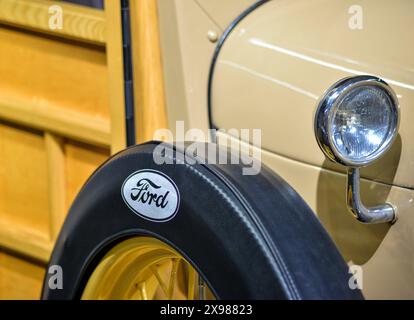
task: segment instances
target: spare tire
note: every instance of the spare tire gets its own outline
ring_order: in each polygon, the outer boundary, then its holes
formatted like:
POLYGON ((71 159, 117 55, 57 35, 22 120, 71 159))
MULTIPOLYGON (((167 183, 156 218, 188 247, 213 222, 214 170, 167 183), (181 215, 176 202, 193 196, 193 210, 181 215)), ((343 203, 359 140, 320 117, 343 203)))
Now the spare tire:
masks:
POLYGON ((361 291, 350 289, 348 284, 350 277, 347 266, 331 239, 312 211, 297 193, 283 180, 273 172, 262 165, 260 173, 256 175, 242 175, 242 165, 226 164, 209 164, 199 156, 191 156, 195 163, 190 164, 186 161, 184 149, 168 145, 169 150, 174 151, 173 164, 155 164, 153 154, 159 152, 159 142, 151 142, 129 148, 112 157, 93 174, 79 193, 71 208, 57 241, 50 260, 50 266, 60 265, 63 275, 63 284, 61 288, 52 288, 49 284, 52 274, 46 273, 42 295, 42 299, 76 299, 82 297, 86 284, 104 256, 119 243, 133 237, 146 237, 155 238, 172 247, 186 259, 202 277, 215 297, 221 299, 362 299, 361 291))

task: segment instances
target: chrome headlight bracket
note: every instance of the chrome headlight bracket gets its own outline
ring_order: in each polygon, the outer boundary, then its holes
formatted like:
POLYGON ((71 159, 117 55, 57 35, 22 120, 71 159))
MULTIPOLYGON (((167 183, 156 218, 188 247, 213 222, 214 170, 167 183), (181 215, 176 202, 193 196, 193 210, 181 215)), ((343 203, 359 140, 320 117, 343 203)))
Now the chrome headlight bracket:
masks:
POLYGON ((370 164, 382 156, 391 146, 398 133, 399 121, 400 117, 398 100, 394 92, 386 82, 376 77, 370 76, 357 76, 342 79, 329 88, 320 100, 315 116, 314 128, 317 141, 324 154, 332 161, 348 167, 346 200, 349 211, 361 222, 371 224, 375 223, 394 222, 396 218, 396 209, 392 205, 387 203, 376 207, 368 208, 363 205, 360 196, 360 168, 370 164))
POLYGON ((363 223, 372 224, 385 223, 389 222, 393 223, 397 220, 396 209, 393 205, 387 203, 373 207, 365 207, 362 202, 360 196, 360 168, 348 168, 347 179, 347 194, 346 198, 347 204, 349 210, 354 216, 357 220, 363 223))

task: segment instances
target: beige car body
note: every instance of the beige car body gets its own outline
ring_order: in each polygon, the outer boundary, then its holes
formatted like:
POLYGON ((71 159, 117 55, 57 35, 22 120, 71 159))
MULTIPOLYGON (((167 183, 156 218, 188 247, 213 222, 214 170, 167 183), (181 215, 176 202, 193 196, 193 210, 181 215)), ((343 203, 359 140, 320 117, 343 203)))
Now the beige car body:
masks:
MULTIPOLYGON (((227 37, 218 55, 211 84, 211 111, 213 124, 219 128, 262 128, 261 160, 295 188, 319 217, 336 243, 347 262, 361 266, 363 291, 367 299, 414 299, 414 174, 414 144, 409 140, 414 134, 414 110, 410 109, 414 101, 414 44, 412 40, 414 2, 409 0, 388 1, 384 0, 347 1, 307 0, 274 0, 261 5, 240 21, 227 37), (326 89, 339 79, 357 74, 371 74, 385 79, 395 91, 400 101, 401 119, 399 135, 391 150, 381 160, 362 170, 362 199, 368 204, 391 203, 397 207, 398 220, 395 224, 365 225, 358 222, 348 213, 345 201, 346 178, 344 168, 328 161, 319 149, 313 133, 313 120, 317 102, 326 89), (362 27, 353 25, 357 15, 362 15, 362 27)), ((169 125, 174 130, 177 121, 184 120, 187 128, 209 129, 208 97, 207 90, 211 63, 217 43, 214 35, 221 36, 234 19, 255 2, 254 0, 158 0, 162 54, 169 125)))

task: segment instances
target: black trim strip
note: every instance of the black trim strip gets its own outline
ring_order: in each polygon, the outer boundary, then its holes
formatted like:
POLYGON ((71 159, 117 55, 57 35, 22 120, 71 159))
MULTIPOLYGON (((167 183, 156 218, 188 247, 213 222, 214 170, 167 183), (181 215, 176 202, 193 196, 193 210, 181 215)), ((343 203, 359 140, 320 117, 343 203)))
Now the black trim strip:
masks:
POLYGON ((260 0, 255 3, 239 15, 229 26, 224 32, 221 37, 217 45, 211 62, 210 69, 209 73, 207 98, 208 110, 208 117, 209 125, 210 129, 218 129, 213 123, 212 117, 211 104, 212 81, 213 79, 215 66, 220 52, 223 45, 227 38, 239 23, 248 15, 256 9, 262 5, 270 1, 271 0, 260 0))
POLYGON ((125 112, 126 130, 126 142, 127 146, 131 146, 135 144, 135 133, 134 110, 134 99, 133 76, 133 65, 131 41, 131 33, 130 4, 129 0, 121 0, 121 8, 122 30, 123 59, 124 79, 125 112))

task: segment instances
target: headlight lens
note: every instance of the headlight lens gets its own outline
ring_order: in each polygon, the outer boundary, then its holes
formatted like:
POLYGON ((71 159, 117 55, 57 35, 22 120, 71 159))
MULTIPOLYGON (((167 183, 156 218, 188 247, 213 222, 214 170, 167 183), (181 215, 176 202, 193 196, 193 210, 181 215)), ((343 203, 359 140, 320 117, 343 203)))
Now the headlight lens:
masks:
POLYGON ((354 90, 339 102, 337 107, 333 115, 332 130, 333 140, 336 148, 343 156, 355 161, 360 161, 376 152, 383 144, 387 138, 393 123, 392 119, 391 100, 388 94, 383 90, 379 88, 362 86, 354 90))
POLYGON ((325 95, 319 105, 316 117, 315 130, 319 144, 323 150, 330 159, 346 165, 356 167, 365 165, 381 156, 390 146, 397 133, 399 113, 397 98, 390 87, 383 81, 377 78, 368 76, 359 76, 342 80, 333 86, 325 95))

